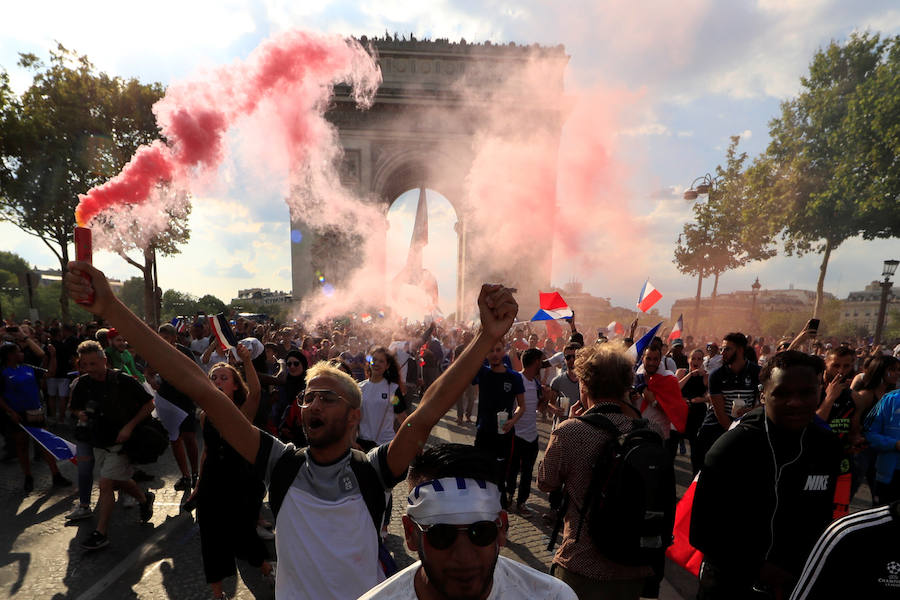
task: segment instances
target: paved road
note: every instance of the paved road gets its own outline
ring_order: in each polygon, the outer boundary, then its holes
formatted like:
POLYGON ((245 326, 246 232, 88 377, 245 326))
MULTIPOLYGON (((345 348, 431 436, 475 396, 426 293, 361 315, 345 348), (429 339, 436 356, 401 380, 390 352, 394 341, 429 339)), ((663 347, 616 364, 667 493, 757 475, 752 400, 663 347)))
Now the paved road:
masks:
MULTIPOLYGON (((178 512, 183 495, 172 488, 178 474, 170 452, 158 462, 145 469, 157 477, 149 486, 157 495, 155 512, 151 524, 139 525, 137 509, 115 508, 110 531, 110 547, 88 554, 76 543, 92 531, 95 521, 90 519, 68 527, 63 517, 77 501, 75 490, 49 491, 50 478, 45 463, 34 466, 35 491, 26 497, 22 490, 22 477, 17 463, 0 464, 0 597, 30 599, 203 599, 211 597, 204 579, 200 555, 198 530, 192 516, 178 512)), ((501 554, 542 570, 549 568, 551 554, 545 550, 551 528, 539 517, 547 508, 546 496, 537 491, 535 485, 530 503, 536 514, 528 520, 511 513, 509 541, 501 554)), ((255 570, 245 563, 239 563, 239 576, 226 581, 226 590, 231 596, 242 599, 269 599, 274 595, 255 570)), ((415 560, 404 547, 399 516, 407 490, 405 482, 394 490, 394 512, 387 544, 402 568, 415 560)), ((474 442, 474 427, 456 425, 453 410, 433 431, 432 441, 474 442)), ((690 481, 689 464, 680 456, 677 466, 680 490, 690 481)), ((662 599, 682 598, 668 581, 663 581, 662 599)), ((539 424, 541 447, 545 447, 550 425, 539 424)), ((62 473, 75 481, 75 465, 61 464, 62 473)), ((683 590, 684 580, 676 583, 683 590)), ((668 578, 678 579, 673 572, 668 578)))

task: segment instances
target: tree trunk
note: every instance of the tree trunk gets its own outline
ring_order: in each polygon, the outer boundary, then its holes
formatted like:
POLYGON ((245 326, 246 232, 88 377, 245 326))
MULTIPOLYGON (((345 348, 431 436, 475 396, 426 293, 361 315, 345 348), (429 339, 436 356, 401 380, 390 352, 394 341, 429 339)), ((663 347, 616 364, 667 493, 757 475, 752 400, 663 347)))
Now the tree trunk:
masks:
POLYGON ((698 282, 694 318, 692 335, 699 336, 700 304, 701 306, 701 296, 703 275, 702 272, 698 274, 698 282))
POLYGON ((155 330, 159 328, 154 309, 156 296, 152 270, 153 259, 150 247, 143 250, 144 264, 140 269, 141 270, 144 284, 143 304, 144 308, 144 320, 155 330))
POLYGON ((830 239, 826 239, 826 244, 821 265, 820 266, 820 273, 818 279, 816 291, 816 296, 813 315, 814 318, 820 318, 824 305, 824 281, 826 276, 828 263, 832 249, 832 243, 830 239))
MULTIPOLYGON (((60 309, 60 319, 61 323, 71 323, 71 317, 69 307, 69 300, 64 282, 61 285, 59 301, 60 309)), ((60 257, 61 275, 64 279, 66 273, 69 260, 67 244, 65 243, 60 244, 62 252, 60 257)))

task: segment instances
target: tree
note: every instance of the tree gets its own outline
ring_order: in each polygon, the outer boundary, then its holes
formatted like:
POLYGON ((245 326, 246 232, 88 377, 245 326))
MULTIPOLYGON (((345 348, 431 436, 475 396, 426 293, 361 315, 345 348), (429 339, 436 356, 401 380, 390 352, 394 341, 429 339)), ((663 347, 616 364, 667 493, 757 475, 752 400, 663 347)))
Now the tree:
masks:
POLYGON ((703 277, 714 275, 714 284, 711 297, 714 303, 721 274, 754 261, 767 259, 773 255, 772 237, 755 207, 749 202, 744 167, 747 155, 736 151, 741 136, 732 136, 726 155, 725 166, 716 166, 716 174, 705 201, 696 201, 693 206, 695 222, 684 225, 683 232, 679 236, 675 251, 675 263, 681 272, 698 276, 695 316, 693 326, 696 331, 699 321, 700 303, 703 277))
MULTIPOLYGON (((40 239, 57 258, 63 271, 67 267, 74 223, 74 210, 80 195, 118 173, 140 144, 160 137, 150 107, 164 93, 161 84, 143 84, 133 79, 127 81, 96 72, 87 57, 70 51, 60 44, 50 54, 49 65, 44 65, 35 54, 20 54, 19 64, 34 71, 34 78, 30 87, 18 99, 9 89, 5 72, 0 83, 0 218, 13 223, 23 231, 40 239)), ((64 321, 70 317, 68 298, 60 286, 59 311, 64 321)))
POLYGON ((144 291, 144 282, 142 278, 136 277, 132 277, 124 281, 119 297, 125 305, 136 314, 142 315, 146 321, 146 316, 143 312, 145 308, 143 301, 144 291))
POLYGON ((824 306, 824 282, 831 253, 846 239, 859 235, 867 239, 898 236, 897 198, 900 193, 900 179, 895 166, 898 144, 896 139, 897 108, 900 103, 898 40, 882 41, 877 34, 852 34, 845 44, 834 42, 814 55, 807 76, 801 78, 801 91, 797 97, 781 103, 781 115, 770 122, 771 141, 765 153, 753 162, 749 196, 772 216, 773 230, 781 233, 786 253, 801 256, 809 252, 822 253, 814 315, 820 317, 824 306), (879 135, 888 135, 890 142, 875 140, 879 135))
POLYGON ((214 315, 225 311, 227 307, 226 303, 218 298, 210 294, 206 294, 197 300, 197 309, 206 313, 214 315))
POLYGON ((195 314, 197 309, 197 298, 189 294, 170 289, 161 294, 161 319, 167 321, 175 317, 195 314))

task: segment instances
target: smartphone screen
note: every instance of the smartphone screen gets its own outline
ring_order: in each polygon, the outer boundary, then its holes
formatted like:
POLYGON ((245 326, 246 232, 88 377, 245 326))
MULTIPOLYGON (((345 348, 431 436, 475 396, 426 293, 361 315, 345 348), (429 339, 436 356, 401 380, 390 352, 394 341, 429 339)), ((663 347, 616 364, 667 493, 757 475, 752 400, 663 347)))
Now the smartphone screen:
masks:
POLYGON ((820 319, 814 318, 809 320, 807 324, 805 329, 808 330, 817 331, 819 327, 820 321, 820 319))

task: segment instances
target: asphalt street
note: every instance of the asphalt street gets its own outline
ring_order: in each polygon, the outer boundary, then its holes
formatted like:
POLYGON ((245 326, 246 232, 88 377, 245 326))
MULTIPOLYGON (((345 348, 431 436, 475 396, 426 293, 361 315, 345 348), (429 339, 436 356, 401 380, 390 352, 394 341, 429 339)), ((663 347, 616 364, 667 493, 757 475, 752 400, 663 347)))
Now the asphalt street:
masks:
MULTIPOLYGON (((96 518, 67 525, 64 517, 78 501, 75 487, 63 490, 50 490, 50 475, 45 463, 34 464, 35 490, 26 496, 22 489, 23 479, 17 462, 0 464, 0 596, 25 599, 204 599, 212 597, 202 571, 198 528, 192 515, 178 511, 185 494, 172 489, 179 474, 170 451, 157 462, 143 469, 156 477, 144 486, 157 494, 152 522, 140 525, 137 508, 115 507, 110 528, 110 546, 98 551, 86 552, 77 544, 94 529, 96 518)), ((551 527, 540 517, 547 509, 546 495, 538 491, 535 481, 529 505, 535 512, 529 519, 510 513, 509 541, 500 553, 546 572, 553 556, 546 549, 551 527)), ((238 576, 224 581, 229 597, 268 599, 275 595, 254 567, 238 562, 238 576)), ((416 560, 405 548, 400 517, 407 491, 405 481, 394 488, 394 516, 390 525, 387 545, 401 568, 416 560)), ((456 425, 454 408, 434 429, 431 441, 474 442, 474 425, 456 425)), ((693 581, 669 565, 660 598, 667 599, 687 598, 693 581)), ((677 459, 679 493, 690 481, 690 466, 685 456, 677 459)), ((76 467, 69 462, 59 465, 64 475, 76 481, 76 467)), ((541 447, 546 445, 550 424, 539 423, 541 447)), ((92 506, 96 506, 97 492, 95 487, 92 506)), ((269 543, 270 551, 274 557, 274 543, 269 543)))

